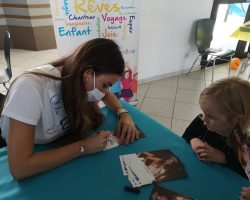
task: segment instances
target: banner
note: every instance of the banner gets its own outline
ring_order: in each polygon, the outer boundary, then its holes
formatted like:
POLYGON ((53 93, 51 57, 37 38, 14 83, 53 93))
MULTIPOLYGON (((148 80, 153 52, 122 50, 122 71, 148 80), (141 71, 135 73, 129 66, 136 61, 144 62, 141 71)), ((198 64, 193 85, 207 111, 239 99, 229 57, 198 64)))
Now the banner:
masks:
POLYGON ((120 47, 126 64, 125 72, 122 78, 114 84, 110 90, 116 95, 118 99, 122 98, 126 101, 135 104, 137 103, 138 71, 138 53, 139 19, 139 0, 62 0, 50 0, 57 46, 60 55, 68 54, 81 44, 89 40, 96 38, 106 38, 114 40, 120 47))

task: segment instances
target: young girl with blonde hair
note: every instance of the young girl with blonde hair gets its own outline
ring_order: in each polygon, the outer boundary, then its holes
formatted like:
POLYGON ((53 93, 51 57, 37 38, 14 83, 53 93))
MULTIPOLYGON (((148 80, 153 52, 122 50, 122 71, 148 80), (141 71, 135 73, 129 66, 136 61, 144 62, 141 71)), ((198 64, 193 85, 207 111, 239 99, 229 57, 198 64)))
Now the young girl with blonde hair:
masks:
MULTIPOLYGON (((230 168, 247 179, 247 177, 228 139, 237 123, 239 124, 243 133, 249 136, 250 114, 250 83, 237 77, 230 77, 217 81, 204 89, 200 95, 199 103, 203 114, 196 117, 191 123, 185 131, 182 137, 189 143, 199 159, 207 163, 212 163, 212 162, 221 164, 230 168)), ((243 193, 240 194, 242 199, 250 199, 250 190, 243 188, 243 193)))

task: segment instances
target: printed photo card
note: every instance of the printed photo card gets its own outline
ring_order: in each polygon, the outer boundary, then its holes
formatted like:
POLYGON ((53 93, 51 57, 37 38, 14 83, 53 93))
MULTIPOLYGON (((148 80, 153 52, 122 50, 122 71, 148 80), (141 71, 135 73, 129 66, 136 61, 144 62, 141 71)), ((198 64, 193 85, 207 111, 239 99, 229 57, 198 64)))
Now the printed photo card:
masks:
POLYGON ((151 193, 149 200, 196 200, 192 198, 186 196, 170 190, 166 188, 160 186, 156 184, 155 184, 151 193))
POLYGON ((165 150, 161 150, 145 152, 130 154, 119 156, 124 176, 128 176, 128 179, 131 183, 133 187, 139 187, 143 185, 150 184, 154 182, 161 182, 167 180, 177 179, 182 178, 186 178, 187 176, 183 163, 179 159, 178 157, 173 154, 170 150, 166 149, 165 150))
MULTIPOLYGON (((120 145, 119 142, 118 138, 117 138, 115 133, 113 131, 111 136, 107 138, 107 144, 105 148, 104 147, 104 151, 109 149, 114 148, 120 145)), ((145 137, 145 134, 137 127, 136 127, 139 132, 139 139, 141 139, 145 137)))

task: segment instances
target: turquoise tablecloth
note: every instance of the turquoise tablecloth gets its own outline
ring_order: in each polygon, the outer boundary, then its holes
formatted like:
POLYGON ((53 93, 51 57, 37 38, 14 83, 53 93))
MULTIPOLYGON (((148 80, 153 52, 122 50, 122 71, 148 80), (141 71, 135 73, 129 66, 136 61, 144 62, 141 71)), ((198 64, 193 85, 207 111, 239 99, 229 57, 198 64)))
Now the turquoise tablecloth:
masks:
MULTIPOLYGON (((66 164, 48 172, 20 181, 14 180, 10 173, 7 160, 7 148, 0 149, 0 199, 5 200, 28 199, 32 200, 57 199, 61 200, 68 199, 78 199, 95 200, 99 199, 112 200, 121 200, 138 199, 143 200, 148 199, 153 185, 142 186, 140 195, 124 191, 123 189, 125 185, 129 185, 127 178, 123 176, 119 160, 119 155, 124 154, 146 151, 164 149, 169 149, 181 159, 185 166, 188 175, 188 179, 182 179, 162 182, 160 185, 195 198, 201 200, 233 200, 238 199, 239 190, 243 186, 250 185, 248 181, 243 178, 232 171, 219 165, 214 164, 210 165, 206 165, 197 159, 190 147, 183 139, 175 135, 171 131, 149 117, 135 108, 123 102, 123 104, 129 111, 138 127, 145 133, 146 137, 127 146, 121 146, 104 152, 89 156, 80 157, 66 164)), ((114 129, 117 119, 106 107, 103 110, 106 116, 106 121, 101 129, 110 130, 114 129)))

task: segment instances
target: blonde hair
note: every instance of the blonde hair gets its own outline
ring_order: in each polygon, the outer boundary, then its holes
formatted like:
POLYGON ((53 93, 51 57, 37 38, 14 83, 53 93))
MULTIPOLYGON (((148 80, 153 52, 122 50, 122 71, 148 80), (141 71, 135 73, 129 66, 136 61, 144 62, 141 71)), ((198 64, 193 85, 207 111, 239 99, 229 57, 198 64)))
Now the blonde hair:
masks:
POLYGON ((200 100, 204 100, 209 99, 212 104, 216 105, 225 116, 229 119, 239 116, 243 116, 243 120, 240 123, 243 132, 248 132, 249 136, 250 118, 250 84, 249 82, 238 77, 231 77, 229 78, 222 79, 215 82, 203 90, 200 95, 200 100))

